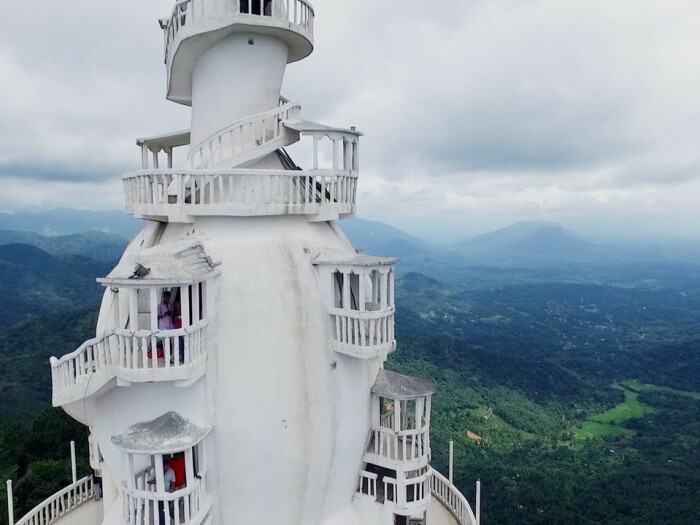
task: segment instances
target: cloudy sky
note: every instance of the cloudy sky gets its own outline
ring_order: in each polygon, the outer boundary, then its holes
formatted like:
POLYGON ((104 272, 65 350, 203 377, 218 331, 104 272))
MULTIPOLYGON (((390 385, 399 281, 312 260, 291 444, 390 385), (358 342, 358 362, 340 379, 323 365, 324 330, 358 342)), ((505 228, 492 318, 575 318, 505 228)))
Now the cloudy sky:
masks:
MULTIPOLYGON (((364 132, 361 163, 360 216, 386 221, 420 235, 442 238, 466 236, 524 219, 557 221, 586 233, 700 236, 700 1, 686 0, 316 0, 316 50, 311 57, 288 68, 283 94, 302 104, 306 118, 343 126, 355 125, 364 132)), ((3 2, 0 35, 0 212, 72 205, 88 209, 119 209, 122 204, 120 173, 137 169, 140 161, 134 138, 189 127, 189 109, 164 101, 163 38, 155 20, 168 14, 173 0, 123 0, 119 2, 22 0, 3 2)))

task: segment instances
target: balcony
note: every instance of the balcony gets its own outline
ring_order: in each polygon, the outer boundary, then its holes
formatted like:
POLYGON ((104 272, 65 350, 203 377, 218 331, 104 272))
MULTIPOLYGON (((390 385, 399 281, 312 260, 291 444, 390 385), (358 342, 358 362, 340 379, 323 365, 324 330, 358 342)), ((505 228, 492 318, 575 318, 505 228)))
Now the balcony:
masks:
POLYGON ((191 86, 192 70, 198 54, 226 36, 235 32, 261 33, 272 34, 284 41, 289 48, 288 63, 298 61, 310 55, 313 49, 313 37, 314 10, 306 0, 181 0, 176 4, 170 17, 160 21, 165 34, 165 60, 168 72, 168 99, 187 105, 191 104, 191 86), (173 68, 178 70, 177 80, 172 74, 173 68))
POLYGON ((193 222, 196 217, 209 216, 233 216, 237 217, 260 216, 305 215, 311 220, 324 221, 354 214, 356 207, 357 173, 335 170, 302 171, 284 170, 231 169, 227 170, 145 170, 124 176, 124 184, 127 212, 141 218, 164 222, 193 222))
POLYGON ((394 266, 397 259, 387 259, 349 252, 331 250, 321 253, 313 261, 317 267, 323 284, 331 322, 331 330, 334 335, 333 347, 336 352, 362 359, 386 358, 387 354, 395 350, 396 345, 394 329, 394 266))
POLYGON ((429 436, 428 430, 404 430, 397 433, 391 429, 374 429, 371 433, 370 441, 365 454, 365 462, 380 465, 390 468, 408 470, 427 465, 430 459, 429 436))
POLYGON ((394 306, 383 310, 371 311, 348 311, 337 309, 330 309, 331 323, 335 329, 334 350, 356 358, 365 359, 384 356, 395 350, 396 344, 394 332, 394 306))
POLYGON ((75 351, 59 359, 51 358, 53 393, 53 406, 62 406, 102 392, 108 388, 120 384, 126 386, 132 383, 167 381, 180 382, 183 386, 194 382, 206 372, 206 343, 208 320, 203 320, 189 327, 176 330, 151 331, 147 330, 135 331, 123 329, 109 331, 101 337, 87 341, 75 351), (184 350, 183 354, 179 350, 182 343, 184 350))
POLYGON ((123 451, 126 462, 126 478, 122 483, 122 491, 124 498, 124 523, 131 525, 198 525, 204 521, 212 503, 206 489, 206 470, 204 441, 213 427, 196 425, 175 412, 169 412, 153 420, 136 423, 120 434, 112 436, 111 441, 115 446, 123 451), (172 474, 172 480, 165 476, 168 471, 172 474))
POLYGON ((147 484, 146 476, 150 471, 145 471, 141 473, 141 488, 132 490, 124 489, 124 523, 132 525, 156 525, 161 524, 196 525, 202 522, 211 505, 211 501, 206 492, 206 475, 196 480, 189 486, 166 494, 159 494, 147 484), (161 508, 164 516, 164 521, 160 522, 159 507, 161 508))

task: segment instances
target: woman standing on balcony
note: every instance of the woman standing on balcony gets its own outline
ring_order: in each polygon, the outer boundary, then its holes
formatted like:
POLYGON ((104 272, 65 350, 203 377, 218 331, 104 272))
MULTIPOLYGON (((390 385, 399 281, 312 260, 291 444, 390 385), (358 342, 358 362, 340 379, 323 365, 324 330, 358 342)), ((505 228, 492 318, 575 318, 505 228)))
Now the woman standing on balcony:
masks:
POLYGON ((164 291, 162 296, 162 300, 158 307, 158 326, 159 330, 173 330, 173 312, 170 305, 171 295, 171 291, 164 291))

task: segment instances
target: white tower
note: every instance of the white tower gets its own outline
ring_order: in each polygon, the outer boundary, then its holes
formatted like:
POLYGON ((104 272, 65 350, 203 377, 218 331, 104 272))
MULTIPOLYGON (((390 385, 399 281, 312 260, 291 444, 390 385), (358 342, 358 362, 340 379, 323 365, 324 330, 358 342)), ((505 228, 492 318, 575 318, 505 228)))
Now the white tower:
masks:
POLYGON ((142 170, 124 177, 127 211, 146 220, 143 230, 129 246, 117 267, 100 282, 106 287, 95 338, 61 359, 52 359, 53 402, 91 429, 91 463, 103 474, 103 523, 112 525, 189 524, 367 525, 476 523, 465 497, 429 466, 431 383, 382 370, 385 359, 394 349, 394 260, 358 254, 333 221, 354 214, 359 162, 359 132, 303 120, 300 107, 279 96, 286 64, 306 58, 313 50, 314 10, 306 0, 183 0, 161 24, 164 31, 168 99, 192 107, 191 130, 137 140, 142 152, 142 170), (313 164, 299 169, 283 148, 306 137, 313 142, 313 164), (188 146, 186 167, 173 167, 173 148, 188 146))

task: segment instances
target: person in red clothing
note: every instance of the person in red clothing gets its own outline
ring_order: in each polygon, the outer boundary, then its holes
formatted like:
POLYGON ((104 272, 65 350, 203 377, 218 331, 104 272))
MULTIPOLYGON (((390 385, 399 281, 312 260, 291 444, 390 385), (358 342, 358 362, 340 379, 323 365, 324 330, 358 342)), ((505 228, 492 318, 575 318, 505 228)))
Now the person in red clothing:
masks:
POLYGON ((169 467, 173 469, 175 475, 174 490, 178 490, 184 488, 186 485, 186 475, 185 460, 184 453, 177 453, 170 461, 169 467))

